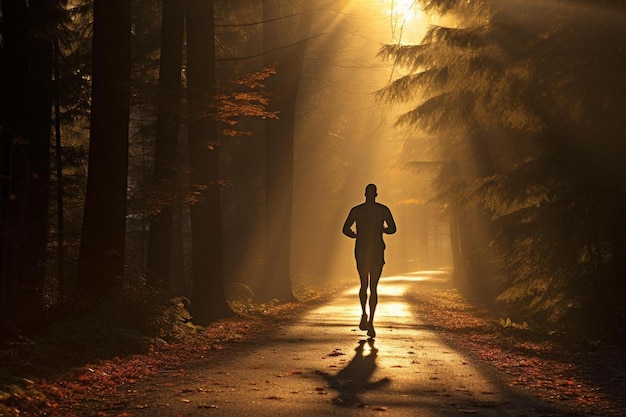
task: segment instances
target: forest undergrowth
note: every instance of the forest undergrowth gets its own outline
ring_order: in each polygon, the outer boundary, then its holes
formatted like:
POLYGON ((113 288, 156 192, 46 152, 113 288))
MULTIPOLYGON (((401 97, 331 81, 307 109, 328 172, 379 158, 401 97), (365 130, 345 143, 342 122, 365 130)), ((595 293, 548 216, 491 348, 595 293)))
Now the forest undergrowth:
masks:
POLYGON ((170 370, 192 365, 228 350, 258 340, 285 322, 290 320, 330 295, 334 289, 323 293, 307 287, 295 289, 300 302, 283 304, 255 304, 248 300, 232 301, 233 317, 218 320, 205 327, 195 325, 187 309, 187 300, 183 298, 160 300, 153 299, 143 303, 128 303, 128 294, 102 301, 86 311, 65 312, 51 322, 44 333, 27 337, 19 337, 0 347, 0 417, 34 416, 73 416, 77 404, 94 403, 93 416, 121 416, 117 409, 125 388, 164 369, 170 370))
POLYGON ((541 327, 516 322, 500 313, 478 307, 469 302, 448 281, 432 281, 415 289, 415 312, 446 341, 456 348, 471 355, 484 363, 513 389, 525 393, 579 415, 620 417, 626 415, 626 346, 602 340, 589 339, 584 332, 553 330, 548 325, 541 327))
MULTIPOLYGON (((58 330, 38 339, 21 339, 0 349, 0 417, 74 416, 75 410, 90 405, 94 417, 129 417, 123 395, 136 384, 166 370, 174 374, 184 374, 185 370, 201 362, 265 339, 267 335, 292 321, 333 294, 310 291, 302 302, 276 305, 256 305, 246 302, 232 303, 237 313, 234 317, 217 321, 206 327, 195 326, 182 320, 166 334, 148 337, 133 326, 123 310, 117 310, 118 329, 114 325, 104 337, 93 330, 103 322, 92 323, 94 317, 83 317, 64 328, 68 334, 58 330), (81 333, 86 336, 77 338, 70 349, 66 338, 81 333), (103 345, 103 339, 109 337, 109 343, 103 345)), ((626 390, 626 353, 623 347, 603 343, 590 346, 584 339, 576 343, 555 333, 514 324, 468 302, 448 282, 433 281, 414 289, 415 313, 448 343, 483 362, 512 388, 554 404, 577 415, 598 416, 622 416, 626 407, 623 395, 626 390)), ((165 310, 178 317, 186 311, 180 300, 171 303, 165 310)))

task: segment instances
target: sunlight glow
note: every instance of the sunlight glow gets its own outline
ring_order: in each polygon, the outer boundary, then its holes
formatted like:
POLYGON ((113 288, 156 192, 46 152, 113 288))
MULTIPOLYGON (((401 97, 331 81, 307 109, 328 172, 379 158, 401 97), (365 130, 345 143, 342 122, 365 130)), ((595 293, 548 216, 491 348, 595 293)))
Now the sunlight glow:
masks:
POLYGON ((393 39, 401 43, 408 42, 415 42, 416 28, 419 32, 427 19, 423 11, 419 6, 417 0, 384 0, 385 13, 391 18, 391 26, 393 39))
POLYGON ((378 294, 384 296, 399 296, 405 293, 405 286, 401 285, 380 285, 378 290, 378 294))
POLYGON ((418 8, 416 0, 389 0, 389 15, 395 16, 399 22, 404 23, 411 23, 415 21, 420 20, 423 16, 422 11, 418 8))
POLYGON ((403 302, 390 302, 386 300, 380 300, 378 308, 376 313, 379 318, 383 318, 387 320, 401 318, 401 317, 406 318, 411 317, 411 312, 407 303, 403 302))
POLYGON ((361 309, 357 302, 347 305, 338 306, 326 305, 319 308, 313 310, 313 314, 317 317, 322 318, 327 321, 331 321, 327 318, 339 318, 343 321, 345 317, 359 317, 361 313, 361 309))
POLYGON ((365 357, 370 355, 371 353, 372 355, 372 346, 370 343, 366 343, 365 345, 364 343, 362 355, 365 357))
MULTIPOLYGON (((415 0, 346 0, 341 2, 329 2, 315 13, 311 33, 322 34, 307 41, 306 56, 298 102, 298 120, 295 127, 294 156, 298 162, 294 167, 294 177, 292 266, 294 281, 316 284, 341 277, 358 284, 354 255, 354 242, 341 234, 342 224, 351 207, 363 201, 363 190, 366 184, 375 183, 379 188, 379 201, 389 206, 406 232, 386 239, 388 262, 385 273, 394 274, 414 268, 420 268, 426 262, 425 241, 421 234, 408 232, 430 227, 409 206, 398 202, 415 196, 431 193, 427 179, 415 183, 413 173, 403 168, 405 155, 405 135, 411 135, 407 129, 395 129, 395 118, 407 110, 410 104, 402 103, 392 105, 381 100, 375 93, 402 74, 407 69, 378 57, 381 45, 394 44, 416 45, 421 42, 434 17, 422 9, 422 2, 415 0), (328 114, 328 123, 319 131, 317 114, 328 114)), ((358 295, 358 288, 351 291, 358 295)))

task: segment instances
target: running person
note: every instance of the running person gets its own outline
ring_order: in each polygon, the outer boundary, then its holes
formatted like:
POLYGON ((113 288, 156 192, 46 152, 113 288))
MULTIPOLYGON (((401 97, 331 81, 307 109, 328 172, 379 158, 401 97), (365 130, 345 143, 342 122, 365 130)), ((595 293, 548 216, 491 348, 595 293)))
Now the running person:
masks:
POLYGON ((385 244, 383 240, 383 234, 394 234, 396 230, 396 225, 388 207, 376 202, 377 188, 375 184, 368 184, 365 189, 365 202, 352 208, 343 226, 343 235, 356 239, 355 254, 357 268, 360 278, 360 287, 359 296, 362 309, 362 315, 359 327, 362 330, 366 330, 369 337, 374 338, 376 334, 373 324, 375 312, 378 300, 377 287, 385 263, 384 256, 385 244), (369 321, 366 313, 367 295, 368 285, 370 290, 369 305, 369 321), (352 230, 352 225, 356 223, 356 232, 352 230))

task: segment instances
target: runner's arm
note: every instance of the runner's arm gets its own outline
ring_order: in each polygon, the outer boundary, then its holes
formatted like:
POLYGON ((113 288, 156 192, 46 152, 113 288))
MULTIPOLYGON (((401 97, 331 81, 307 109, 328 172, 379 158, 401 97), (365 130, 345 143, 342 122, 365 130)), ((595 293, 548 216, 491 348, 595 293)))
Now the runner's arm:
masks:
POLYGON ((397 230, 396 225, 390 210, 387 208, 385 213, 385 217, 384 219, 387 226, 383 228, 383 233, 388 234, 392 234, 396 233, 397 230))
POLYGON ((355 220, 353 216, 353 211, 351 210, 349 214, 344 223, 342 231, 344 235, 345 235, 351 238, 355 238, 357 237, 356 233, 352 230, 352 225, 354 224, 355 220))

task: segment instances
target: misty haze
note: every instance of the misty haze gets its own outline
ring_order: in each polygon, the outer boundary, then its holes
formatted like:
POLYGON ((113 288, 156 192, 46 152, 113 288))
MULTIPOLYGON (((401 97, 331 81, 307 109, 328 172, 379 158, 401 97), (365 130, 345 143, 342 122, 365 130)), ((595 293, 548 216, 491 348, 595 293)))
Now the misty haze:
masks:
POLYGON ((622 160, 626 154, 626 6, 620 0, 158 0, 0 0, 0 243, 0 416, 329 416, 383 413, 396 416, 622 416, 626 414, 626 175, 622 160))

